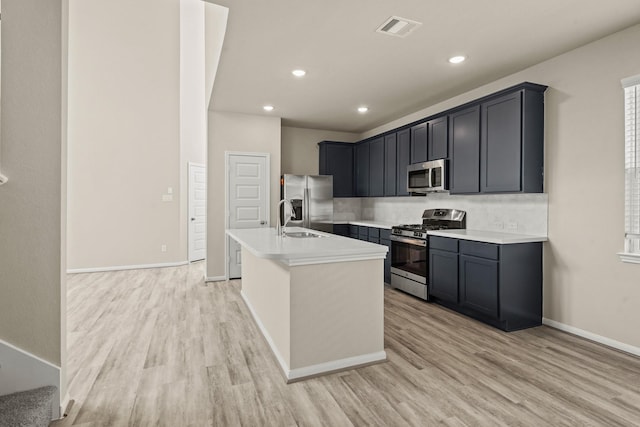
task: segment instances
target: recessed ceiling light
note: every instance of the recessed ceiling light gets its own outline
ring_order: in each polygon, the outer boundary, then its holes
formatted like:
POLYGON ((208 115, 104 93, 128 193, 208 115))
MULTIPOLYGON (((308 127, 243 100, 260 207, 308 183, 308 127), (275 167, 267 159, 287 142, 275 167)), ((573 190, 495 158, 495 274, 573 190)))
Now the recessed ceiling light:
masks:
POLYGON ((449 62, 453 64, 457 64, 462 62, 466 60, 466 57, 461 55, 457 56, 454 56, 450 58, 449 57, 449 62))
POLYGON ((267 105, 263 106, 263 108, 264 110, 270 112, 268 111, 272 111, 274 110, 274 106, 270 105, 267 105))
POLYGON ((302 77, 306 75, 306 71, 301 69, 296 69, 292 71, 292 74, 297 77, 302 77))
POLYGON ((358 107, 357 111, 360 113, 366 113, 368 111, 368 107, 364 106, 360 106, 362 107, 358 107))

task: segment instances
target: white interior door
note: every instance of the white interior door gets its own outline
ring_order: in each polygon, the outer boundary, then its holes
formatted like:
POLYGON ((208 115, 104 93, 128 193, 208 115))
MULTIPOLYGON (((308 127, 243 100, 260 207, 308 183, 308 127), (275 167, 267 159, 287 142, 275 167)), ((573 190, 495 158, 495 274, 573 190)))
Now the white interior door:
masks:
MULTIPOLYGON (((269 226, 269 153, 227 153, 228 187, 227 214, 228 219, 227 228, 257 228, 269 226)), ((228 275, 230 279, 241 277, 241 247, 236 241, 227 237, 228 245, 228 275)))
POLYGON ((189 163, 188 172, 189 176, 188 183, 188 256, 190 262, 202 260, 206 258, 206 166, 189 163))

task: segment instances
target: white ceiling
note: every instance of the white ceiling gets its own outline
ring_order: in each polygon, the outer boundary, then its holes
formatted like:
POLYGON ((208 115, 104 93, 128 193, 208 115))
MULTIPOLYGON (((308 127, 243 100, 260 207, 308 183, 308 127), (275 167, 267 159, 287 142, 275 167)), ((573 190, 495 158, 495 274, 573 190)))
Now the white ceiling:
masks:
POLYGON ((636 0, 443 0, 208 0, 229 8, 229 19, 212 98, 214 110, 280 116, 285 126, 357 132, 365 131, 512 73, 640 22, 640 1, 636 0), (392 14, 424 23, 405 39, 374 32, 392 14), (467 55, 467 61, 455 66, 448 63, 448 58, 456 54, 467 55), (306 69, 305 78, 294 78, 290 72, 296 68, 306 69), (275 105, 275 111, 266 114, 261 107, 266 104, 275 105), (355 109, 361 105, 369 106, 369 113, 359 114, 355 109))

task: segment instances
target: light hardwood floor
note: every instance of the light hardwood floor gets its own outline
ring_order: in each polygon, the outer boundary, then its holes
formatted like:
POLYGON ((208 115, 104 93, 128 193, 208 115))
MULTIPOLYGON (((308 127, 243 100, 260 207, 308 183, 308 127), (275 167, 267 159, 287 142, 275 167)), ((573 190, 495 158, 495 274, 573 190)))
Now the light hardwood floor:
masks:
POLYGON ((239 295, 240 281, 204 283, 202 263, 185 267, 71 275, 68 282, 68 372, 70 397, 75 400, 68 417, 54 426, 312 426, 437 426, 640 426, 640 359, 546 327, 505 333, 436 306, 390 289, 385 291, 385 345, 389 362, 286 385, 269 349, 239 295))

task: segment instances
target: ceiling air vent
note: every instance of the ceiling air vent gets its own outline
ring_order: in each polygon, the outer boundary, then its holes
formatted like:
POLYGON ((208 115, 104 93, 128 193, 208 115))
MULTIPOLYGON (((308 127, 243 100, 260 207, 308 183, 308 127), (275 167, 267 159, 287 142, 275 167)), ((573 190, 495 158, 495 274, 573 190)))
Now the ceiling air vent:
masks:
POLYGON ((392 36, 401 37, 405 37, 408 35, 421 25, 422 23, 399 17, 396 16, 392 16, 385 21, 376 31, 377 32, 385 34, 392 36))

